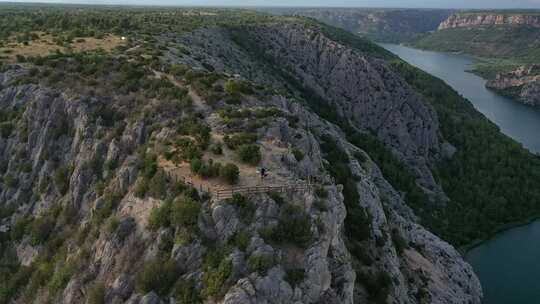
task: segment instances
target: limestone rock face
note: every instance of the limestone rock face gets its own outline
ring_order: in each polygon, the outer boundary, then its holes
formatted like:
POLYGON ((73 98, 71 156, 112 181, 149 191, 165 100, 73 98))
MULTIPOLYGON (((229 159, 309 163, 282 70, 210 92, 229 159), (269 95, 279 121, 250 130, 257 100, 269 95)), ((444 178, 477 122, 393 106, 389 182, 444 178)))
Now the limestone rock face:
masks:
POLYGON ((529 66, 523 66, 513 71, 506 73, 501 73, 497 74, 496 78, 487 82, 486 87, 504 95, 514 98, 523 103, 534 106, 540 106, 540 65, 531 65, 529 66))
POLYGON ((540 27, 540 18, 538 15, 513 13, 484 13, 480 12, 478 13, 457 13, 452 15, 446 20, 439 25, 438 29, 441 30, 453 28, 470 27, 487 26, 504 25, 523 26, 540 27))
POLYGON ((441 157, 441 138, 437 116, 433 109, 381 60, 370 57, 330 39, 319 32, 291 25, 284 27, 253 29, 253 34, 266 54, 284 66, 305 86, 330 103, 331 108, 335 109, 339 115, 348 119, 349 124, 361 130, 374 133, 396 156, 410 167, 417 177, 420 185, 424 188, 444 196, 441 187, 435 182, 428 165, 441 157))

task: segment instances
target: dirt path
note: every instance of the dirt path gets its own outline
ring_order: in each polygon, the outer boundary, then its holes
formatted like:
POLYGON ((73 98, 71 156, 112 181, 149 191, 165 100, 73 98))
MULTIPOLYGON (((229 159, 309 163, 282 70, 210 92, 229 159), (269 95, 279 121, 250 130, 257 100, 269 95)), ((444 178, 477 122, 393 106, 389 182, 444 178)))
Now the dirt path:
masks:
POLYGON ((153 70, 154 73, 156 77, 161 78, 165 77, 166 78, 172 83, 176 86, 182 88, 187 88, 188 90, 188 94, 191 98, 193 101, 194 106, 199 110, 205 111, 209 110, 209 108, 200 96, 189 86, 178 80, 172 75, 164 73, 159 71, 153 70))

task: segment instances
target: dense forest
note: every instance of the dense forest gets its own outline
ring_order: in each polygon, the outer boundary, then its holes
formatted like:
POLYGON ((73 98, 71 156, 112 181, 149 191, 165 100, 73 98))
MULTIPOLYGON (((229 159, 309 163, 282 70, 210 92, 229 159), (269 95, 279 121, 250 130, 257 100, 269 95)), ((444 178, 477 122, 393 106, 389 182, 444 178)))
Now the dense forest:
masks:
POLYGON ((540 157, 534 155, 513 140, 503 135, 497 127, 473 108, 472 104, 449 87, 442 81, 401 61, 396 61, 393 66, 402 76, 436 108, 441 123, 443 135, 459 150, 450 161, 440 163, 436 168, 445 191, 452 200, 442 212, 436 211, 432 213, 431 226, 444 237, 459 245, 465 245, 475 240, 484 239, 501 227, 507 224, 532 218, 540 214, 540 188, 537 183, 540 178, 540 157))

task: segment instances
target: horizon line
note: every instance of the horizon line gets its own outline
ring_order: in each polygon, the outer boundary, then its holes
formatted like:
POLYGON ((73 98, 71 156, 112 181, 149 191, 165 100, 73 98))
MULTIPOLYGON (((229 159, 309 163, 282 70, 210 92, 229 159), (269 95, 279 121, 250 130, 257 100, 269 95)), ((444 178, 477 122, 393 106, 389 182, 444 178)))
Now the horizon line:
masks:
POLYGON ((465 8, 467 7, 403 7, 381 6, 344 6, 322 5, 317 6, 305 5, 255 5, 251 4, 245 5, 223 5, 201 4, 197 5, 193 4, 140 4, 136 3, 132 4, 124 3, 114 3, 114 0, 110 3, 90 3, 85 1, 63 2, 54 0, 52 1, 6 1, 0 0, 0 5, 10 4, 15 5, 27 4, 28 5, 77 6, 92 6, 97 7, 101 6, 118 7, 146 7, 150 8, 154 7, 159 8, 159 7, 188 8, 255 8, 293 9, 295 8, 308 9, 384 9, 420 10, 489 10, 500 11, 523 10, 533 10, 540 11, 540 8, 536 7, 524 7, 508 8, 486 7, 481 8, 477 7, 465 8))

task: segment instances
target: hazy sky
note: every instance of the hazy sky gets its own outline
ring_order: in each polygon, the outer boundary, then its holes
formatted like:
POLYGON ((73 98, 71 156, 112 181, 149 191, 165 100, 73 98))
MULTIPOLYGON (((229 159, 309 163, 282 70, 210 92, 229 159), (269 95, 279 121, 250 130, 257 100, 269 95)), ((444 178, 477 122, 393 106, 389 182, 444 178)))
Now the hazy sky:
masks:
POLYGON ((156 0, 38 0, 28 1, 12 0, 8 1, 4 0, 0 0, 0 2, 44 2, 67 3, 106 4, 123 4, 146 5, 174 5, 183 6, 187 5, 204 6, 322 6, 355 7, 412 7, 417 8, 421 7, 432 8, 540 8, 540 0, 377 0, 274 0, 270 1, 256 0, 156 0))

